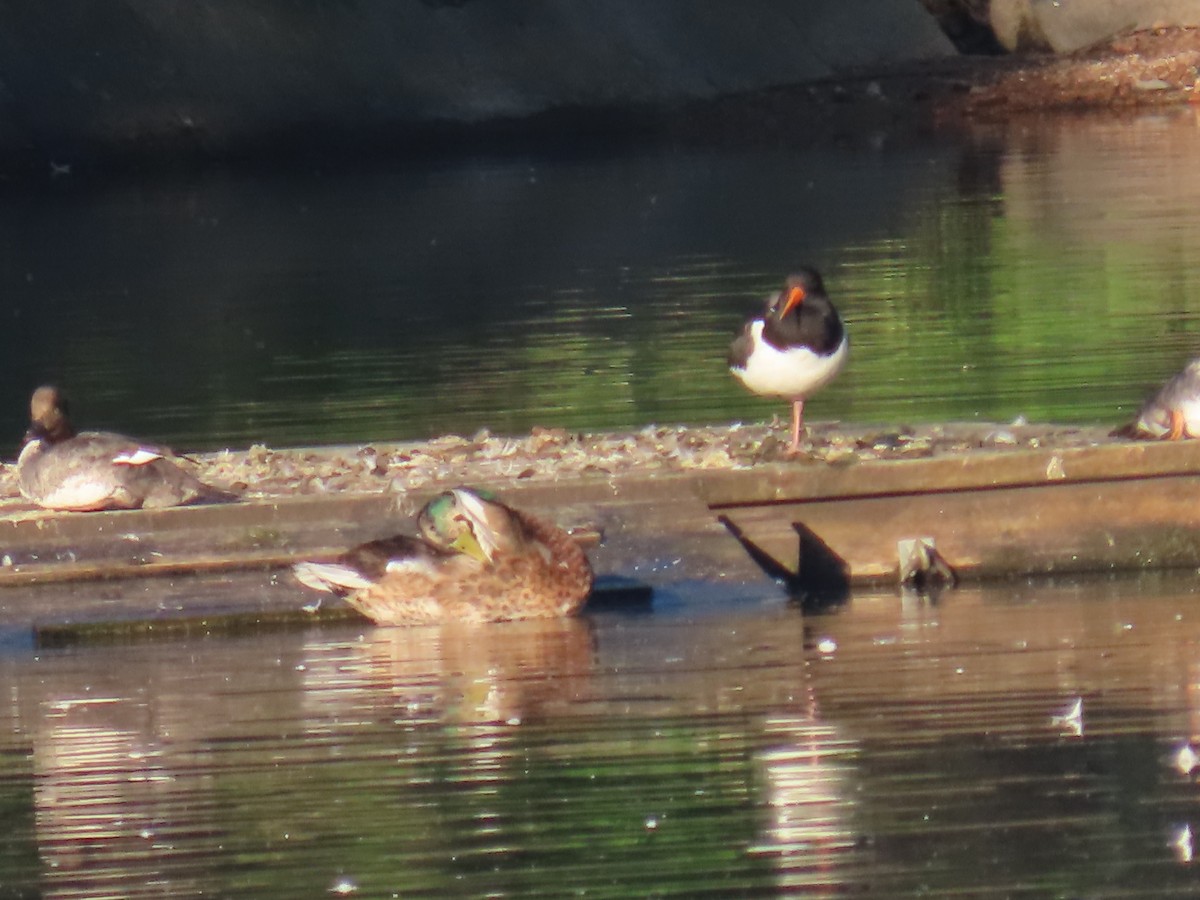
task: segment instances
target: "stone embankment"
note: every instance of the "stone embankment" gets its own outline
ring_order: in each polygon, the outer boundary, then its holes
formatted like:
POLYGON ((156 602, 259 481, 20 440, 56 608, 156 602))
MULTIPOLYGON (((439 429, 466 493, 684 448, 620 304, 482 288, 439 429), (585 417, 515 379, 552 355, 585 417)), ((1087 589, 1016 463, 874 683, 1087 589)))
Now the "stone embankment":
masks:
POLYGON ((884 126, 914 128, 926 110, 1164 103, 1192 99, 1200 4, 1185 0, 923 0, 924 5, 893 0, 764 0, 742 5, 698 4, 689 0, 603 0, 566 7, 543 0, 367 0, 356 3, 206 0, 164 5, 154 0, 117 0, 87 4, 48 0, 34 4, 0 3, 0 178, 25 171, 61 175, 102 163, 141 166, 251 156, 272 161, 309 152, 328 155, 387 155, 448 140, 470 149, 512 137, 668 131, 672 138, 697 134, 705 140, 759 131, 763 118, 778 121, 794 140, 822 140, 822 126, 839 138, 884 126), (1045 77, 1047 58, 1080 60, 1045 77), (848 99, 864 101, 863 109, 828 111, 848 99), (1164 47, 1138 35, 1173 35, 1164 47), (1016 56, 959 55, 1008 49, 1016 56))
POLYGON ((539 0, 367 0, 356 3, 204 0, 178 4, 133 0, 81 4, 64 0, 0 5, 0 156, 63 164, 98 154, 268 154, 313 144, 360 152, 374 142, 393 148, 442 128, 525 118, 560 110, 624 111, 829 78, 849 68, 950 56, 955 49, 919 4, 879 0, 757 0, 749 5, 700 4, 687 0, 608 0, 566 5, 539 0))

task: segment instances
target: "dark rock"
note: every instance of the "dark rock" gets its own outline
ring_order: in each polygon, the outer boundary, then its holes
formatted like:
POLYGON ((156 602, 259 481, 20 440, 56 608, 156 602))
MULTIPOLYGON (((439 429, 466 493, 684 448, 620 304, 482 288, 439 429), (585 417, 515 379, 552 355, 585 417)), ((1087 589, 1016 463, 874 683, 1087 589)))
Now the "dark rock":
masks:
POLYGON ((960 53, 971 55, 994 55, 1006 52, 997 39, 988 18, 988 0, 922 0, 924 6, 934 16, 942 30, 953 43, 960 53))

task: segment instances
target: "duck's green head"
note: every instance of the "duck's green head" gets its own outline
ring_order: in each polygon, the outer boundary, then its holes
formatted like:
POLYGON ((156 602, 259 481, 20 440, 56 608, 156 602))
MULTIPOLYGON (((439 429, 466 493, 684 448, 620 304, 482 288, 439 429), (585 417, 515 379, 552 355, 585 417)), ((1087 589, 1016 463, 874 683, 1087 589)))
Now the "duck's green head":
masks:
POLYGON ((484 562, 491 561, 498 546, 505 541, 502 532, 507 529, 509 516, 506 508, 497 502, 491 492, 457 488, 440 494, 427 503, 418 515, 417 524, 422 536, 430 543, 465 554, 484 562))

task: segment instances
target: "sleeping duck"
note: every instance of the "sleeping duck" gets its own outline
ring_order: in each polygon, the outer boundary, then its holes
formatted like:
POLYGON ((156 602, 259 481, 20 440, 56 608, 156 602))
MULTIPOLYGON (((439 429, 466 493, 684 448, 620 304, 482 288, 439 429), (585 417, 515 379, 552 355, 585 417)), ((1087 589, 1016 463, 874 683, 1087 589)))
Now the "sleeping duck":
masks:
POLYGON ((205 500, 229 499, 229 495, 205 484, 179 466, 170 451, 117 434, 105 432, 76 432, 69 419, 66 400, 56 387, 42 385, 31 397, 31 422, 16 465, 20 492, 29 500, 46 509, 80 511, 167 507, 205 500))
POLYGON ((585 553, 568 534, 556 526, 509 507, 486 494, 462 487, 439 494, 422 509, 416 521, 420 536, 402 535, 362 544, 332 562, 300 562, 292 568, 298 580, 308 587, 345 597, 348 603, 378 624, 403 625, 457 621, 469 623, 568 616, 578 611, 590 593, 593 575, 585 553))
POLYGON ((1114 431, 1114 435, 1133 438, 1174 440, 1200 437, 1200 357, 1189 362, 1185 368, 1166 382, 1159 391, 1143 405, 1134 421, 1114 431))

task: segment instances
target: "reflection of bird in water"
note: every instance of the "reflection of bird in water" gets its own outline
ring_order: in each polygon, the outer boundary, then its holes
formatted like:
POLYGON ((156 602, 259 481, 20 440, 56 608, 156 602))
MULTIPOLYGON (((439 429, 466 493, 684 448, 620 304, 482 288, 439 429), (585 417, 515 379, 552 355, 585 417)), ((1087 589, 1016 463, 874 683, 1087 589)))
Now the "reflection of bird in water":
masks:
POLYGON ((31 397, 31 423, 17 463, 18 484, 24 497, 47 509, 82 511, 167 507, 203 500, 231 500, 230 495, 204 484, 179 466, 170 451, 110 432, 76 432, 69 419, 66 400, 57 388, 43 385, 31 397))
POLYGON ((445 723, 494 726, 487 733, 498 734, 496 727, 510 727, 531 720, 541 721, 588 694, 597 650, 591 622, 585 617, 519 620, 482 628, 452 623, 429 627, 373 629, 350 640, 330 639, 327 633, 316 633, 304 659, 305 702, 326 711, 335 693, 337 708, 385 709, 402 723, 445 723))
POLYGON ((1134 421, 1114 430, 1113 435, 1133 438, 1177 440, 1183 438, 1200 437, 1200 357, 1188 362, 1184 369, 1166 382, 1159 391, 1143 405, 1134 421))
POLYGON ((122 698, 100 697, 95 704, 80 696, 65 702, 45 703, 33 751, 34 783, 33 798, 38 852, 43 862, 40 890, 27 896, 66 897, 134 896, 152 879, 164 896, 173 893, 171 886, 183 887, 171 873, 170 856, 156 834, 169 819, 174 775, 161 759, 161 751, 151 735, 117 726, 107 714, 122 702, 131 707, 135 703, 122 698))
POLYGON ((854 826, 855 790, 851 777, 853 759, 861 750, 832 724, 805 715, 782 712, 769 716, 764 725, 769 747, 755 755, 763 774, 769 811, 758 843, 750 851, 773 859, 781 885, 787 888, 812 888, 812 872, 819 868, 831 889, 829 895, 841 893, 841 878, 852 878, 859 838, 854 826))
POLYGON ((1188 776, 1200 766, 1200 757, 1190 743, 1186 742, 1174 750, 1170 756, 1170 765, 1183 775, 1188 776))
POLYGON ((297 579, 308 587, 341 595, 355 608, 379 624, 404 625, 449 621, 478 622, 567 616, 576 612, 586 600, 592 585, 592 570, 582 549, 568 534, 554 525, 514 509, 478 492, 461 487, 436 496, 418 514, 419 537, 402 535, 362 544, 330 563, 302 562, 292 567, 297 579))
POLYGON ((803 268, 787 278, 784 289, 770 299, 764 314, 750 319, 730 347, 729 360, 731 372, 751 391, 762 395, 783 397, 792 401, 792 424, 789 452, 797 453, 803 425, 803 411, 805 400, 834 379, 845 363, 848 352, 848 342, 842 322, 826 292, 821 277, 815 269, 803 268))
POLYGON ((431 667, 436 667, 443 706, 439 716, 463 723, 499 722, 511 725, 544 715, 547 706, 569 703, 584 691, 593 669, 595 648, 591 626, 585 619, 532 619, 482 630, 457 628, 388 630, 385 638, 368 645, 376 675, 386 673, 394 696, 415 684, 428 693, 431 667))
POLYGON ((1060 726, 1064 731, 1077 737, 1082 736, 1084 729, 1083 698, 1077 697, 1059 713, 1051 716, 1051 723, 1060 726))

